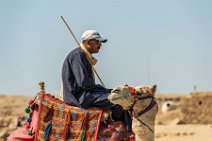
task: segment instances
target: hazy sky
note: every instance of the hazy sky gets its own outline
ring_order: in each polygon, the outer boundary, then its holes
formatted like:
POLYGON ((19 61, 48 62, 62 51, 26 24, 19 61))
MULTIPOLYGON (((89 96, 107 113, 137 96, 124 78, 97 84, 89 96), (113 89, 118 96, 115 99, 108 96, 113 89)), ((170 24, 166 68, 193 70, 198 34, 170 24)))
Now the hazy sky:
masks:
POLYGON ((103 1, 97 0, 35 0, 0 0, 0 94, 16 95, 18 94, 32 96, 38 91, 38 83, 43 80, 46 84, 46 91, 50 93, 58 94, 60 90, 61 69, 63 61, 68 53, 77 46, 73 38, 59 16, 63 16, 71 27, 79 41, 83 32, 88 29, 96 29, 104 37, 108 38, 109 42, 103 45, 99 53, 94 56, 99 59, 96 69, 105 84, 108 88, 126 84, 133 86, 158 84, 158 93, 188 93, 193 91, 195 84, 198 91, 212 91, 212 0, 107 0, 103 1))

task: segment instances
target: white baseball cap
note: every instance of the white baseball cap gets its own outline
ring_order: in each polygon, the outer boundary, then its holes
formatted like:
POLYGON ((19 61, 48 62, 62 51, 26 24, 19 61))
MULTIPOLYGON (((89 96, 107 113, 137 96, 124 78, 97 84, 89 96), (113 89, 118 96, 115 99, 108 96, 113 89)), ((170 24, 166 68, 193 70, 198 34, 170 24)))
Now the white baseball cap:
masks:
POLYGON ((101 37, 101 35, 95 30, 88 30, 84 32, 81 38, 83 39, 81 40, 87 40, 94 39, 99 40, 99 41, 104 43, 107 42, 107 39, 101 37))

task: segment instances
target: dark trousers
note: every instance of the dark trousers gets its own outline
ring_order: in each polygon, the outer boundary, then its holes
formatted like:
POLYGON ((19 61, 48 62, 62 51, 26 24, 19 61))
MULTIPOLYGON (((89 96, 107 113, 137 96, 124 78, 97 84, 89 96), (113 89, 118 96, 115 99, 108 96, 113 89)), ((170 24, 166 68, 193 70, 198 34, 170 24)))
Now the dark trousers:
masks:
POLYGON ((100 96, 96 99, 91 107, 94 107, 104 109, 111 109, 112 111, 112 118, 117 121, 121 121, 125 124, 126 128, 127 131, 130 132, 132 131, 132 120, 130 115, 128 111, 124 110, 123 109, 120 105, 116 105, 112 103, 107 99, 109 98, 107 98, 110 93, 106 93, 108 94, 104 94, 100 96))

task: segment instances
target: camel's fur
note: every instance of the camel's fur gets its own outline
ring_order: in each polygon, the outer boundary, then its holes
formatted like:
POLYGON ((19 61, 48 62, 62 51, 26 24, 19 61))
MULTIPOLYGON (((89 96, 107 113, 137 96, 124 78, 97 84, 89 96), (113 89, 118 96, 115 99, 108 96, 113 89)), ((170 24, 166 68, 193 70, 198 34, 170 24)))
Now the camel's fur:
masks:
MULTIPOLYGON (((146 126, 147 125, 152 129, 153 131, 154 129, 154 124, 156 115, 158 110, 158 107, 157 102, 150 110, 141 115, 137 117, 136 117, 132 115, 132 129, 135 134, 136 140, 137 141, 154 141, 154 132, 153 132, 146 126), (145 126, 143 123, 145 123, 145 126)), ((136 98, 133 96, 131 94, 129 90, 128 86, 122 86, 114 88, 108 98, 112 103, 121 105, 123 108, 124 109, 129 110, 130 106, 132 106, 136 98)), ((154 96, 156 91, 156 85, 152 85, 154 86, 139 86, 135 87, 136 95, 136 97, 154 96)), ((150 103, 151 101, 151 99, 145 99, 143 100, 137 100, 134 105, 132 110, 135 115, 146 108, 150 103)))

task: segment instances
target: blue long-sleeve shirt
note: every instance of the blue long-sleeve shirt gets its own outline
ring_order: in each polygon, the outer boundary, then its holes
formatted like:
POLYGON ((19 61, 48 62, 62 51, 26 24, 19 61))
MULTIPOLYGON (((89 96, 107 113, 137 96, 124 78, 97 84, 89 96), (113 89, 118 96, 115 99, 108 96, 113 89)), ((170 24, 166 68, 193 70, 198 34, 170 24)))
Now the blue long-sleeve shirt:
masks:
POLYGON ((103 107, 108 108, 113 106, 113 104, 108 101, 107 98, 109 94, 110 91, 107 89, 98 84, 95 84, 95 83, 92 72, 92 68, 88 60, 87 59, 86 55, 82 50, 82 49, 78 47, 70 52, 66 58, 63 64, 62 71, 63 91, 63 98, 65 103, 83 108, 86 108, 94 106, 95 107, 103 107))

